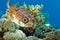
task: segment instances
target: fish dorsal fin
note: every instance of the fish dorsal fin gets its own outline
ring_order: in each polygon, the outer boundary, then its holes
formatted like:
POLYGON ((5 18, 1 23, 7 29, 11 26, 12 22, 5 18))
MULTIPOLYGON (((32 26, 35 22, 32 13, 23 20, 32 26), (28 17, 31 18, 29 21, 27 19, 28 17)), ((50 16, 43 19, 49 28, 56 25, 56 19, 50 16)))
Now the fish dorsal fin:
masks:
POLYGON ((13 13, 13 14, 18 13, 16 11, 16 7, 14 6, 10 6, 10 8, 8 8, 8 10, 10 14, 13 13))
MULTIPOLYGON (((19 2, 18 2, 15 4, 14 4, 10 6, 19 7, 19 2)), ((9 2, 11 1, 9 0, 8 0, 6 6, 7 4, 7 8, 10 8, 9 2)))
POLYGON ((6 6, 7 4, 7 8, 11 7, 10 6, 9 4, 10 0, 8 0, 6 6))
POLYGON ((16 8, 19 7, 19 2, 16 3, 12 5, 16 7, 16 8))

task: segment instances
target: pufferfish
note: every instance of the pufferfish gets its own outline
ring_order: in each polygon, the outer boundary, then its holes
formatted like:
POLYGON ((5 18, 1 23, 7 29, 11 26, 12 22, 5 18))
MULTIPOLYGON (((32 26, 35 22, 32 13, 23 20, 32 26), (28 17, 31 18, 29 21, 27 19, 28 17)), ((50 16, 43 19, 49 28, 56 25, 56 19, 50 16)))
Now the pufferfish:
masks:
POLYGON ((30 13, 25 10, 21 8, 17 8, 14 6, 10 6, 8 1, 7 6, 8 8, 6 12, 7 16, 10 20, 18 25, 20 25, 22 27, 33 27, 34 23, 33 24, 34 16, 30 14, 30 13))

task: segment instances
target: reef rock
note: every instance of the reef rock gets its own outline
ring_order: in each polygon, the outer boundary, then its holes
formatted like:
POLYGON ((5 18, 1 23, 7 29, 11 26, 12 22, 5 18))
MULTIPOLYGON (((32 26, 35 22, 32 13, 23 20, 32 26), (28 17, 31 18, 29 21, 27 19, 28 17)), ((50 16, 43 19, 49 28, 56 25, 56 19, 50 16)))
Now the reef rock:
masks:
POLYGON ((21 40, 27 36, 20 30, 16 30, 15 32, 8 32, 4 33, 3 39, 6 40, 21 40))

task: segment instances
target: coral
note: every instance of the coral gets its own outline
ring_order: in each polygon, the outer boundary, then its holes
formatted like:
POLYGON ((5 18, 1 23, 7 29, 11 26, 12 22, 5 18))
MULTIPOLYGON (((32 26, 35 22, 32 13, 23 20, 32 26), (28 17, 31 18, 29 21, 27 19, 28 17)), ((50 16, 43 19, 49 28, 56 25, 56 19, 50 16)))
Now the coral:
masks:
POLYGON ((17 29, 19 26, 12 22, 8 19, 3 18, 1 19, 0 20, 0 26, 3 30, 4 31, 14 31, 16 27, 17 29))
POLYGON ((30 13, 35 16, 38 15, 38 14, 43 7, 43 5, 39 6, 41 5, 37 5, 33 6, 35 5, 31 5, 27 6, 24 2, 24 5, 20 7, 22 8, 30 13))
POLYGON ((20 26, 16 25, 15 23, 12 22, 9 19, 5 19, 5 18, 0 19, 0 33, 1 35, 0 35, 2 39, 4 39, 4 40, 10 40, 11 39, 11 40, 16 40, 17 39, 18 40, 18 37, 20 40, 21 38, 23 39, 22 37, 26 36, 21 30, 16 30, 19 29, 20 26), (19 35, 19 36, 18 36, 19 35), (19 37, 20 37, 20 38, 19 37))
POLYGON ((53 30, 52 32, 47 33, 46 38, 46 40, 56 40, 56 34, 53 30))
POLYGON ((45 34, 46 36, 45 40, 60 40, 60 34, 59 36, 60 32, 60 31, 54 30, 56 31, 52 31, 45 34))
POLYGON ((60 28, 58 31, 57 29, 56 39, 59 40, 60 40, 60 28))
POLYGON ((3 35, 4 40, 21 40, 25 37, 27 36, 20 30, 16 30, 15 32, 8 32, 4 33, 4 37, 3 35))
POLYGON ((28 38, 27 36, 27 40, 39 40, 39 38, 33 36, 29 36, 28 38))
POLYGON ((49 28, 51 27, 51 25, 47 26, 46 24, 41 24, 43 25, 39 25, 35 30, 35 31, 34 35, 37 36, 41 35, 39 36, 44 35, 44 33, 49 32, 53 29, 49 28))

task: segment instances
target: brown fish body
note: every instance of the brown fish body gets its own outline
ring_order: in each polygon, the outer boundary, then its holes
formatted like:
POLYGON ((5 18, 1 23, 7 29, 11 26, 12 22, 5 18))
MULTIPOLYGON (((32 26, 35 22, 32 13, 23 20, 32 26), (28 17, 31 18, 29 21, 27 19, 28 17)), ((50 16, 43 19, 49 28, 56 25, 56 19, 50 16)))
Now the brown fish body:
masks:
POLYGON ((20 25, 25 25, 25 26, 28 26, 31 27, 33 25, 32 21, 34 17, 31 14, 24 10, 19 8, 16 8, 17 7, 11 6, 10 8, 9 7, 6 13, 7 13, 7 15, 10 20, 20 25), (22 22, 20 23, 20 22, 22 22), (21 23, 23 23, 21 24, 21 23))

